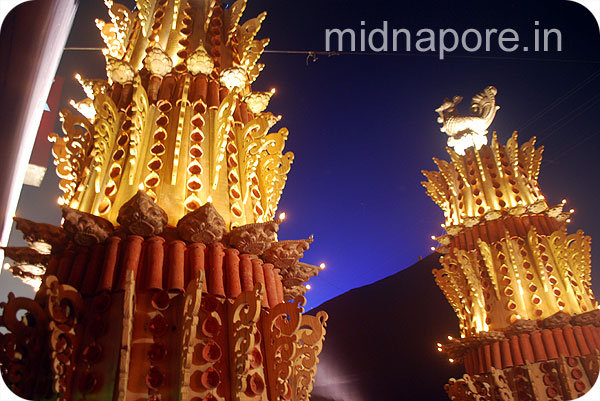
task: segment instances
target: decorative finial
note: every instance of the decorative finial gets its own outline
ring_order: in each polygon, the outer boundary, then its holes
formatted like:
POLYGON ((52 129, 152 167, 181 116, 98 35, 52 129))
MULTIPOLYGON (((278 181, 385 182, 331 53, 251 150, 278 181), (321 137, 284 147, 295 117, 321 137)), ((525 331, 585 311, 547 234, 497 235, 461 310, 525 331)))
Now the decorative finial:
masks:
POLYGON ((133 82, 135 76, 135 72, 132 66, 128 63, 113 57, 107 55, 106 60, 106 67, 107 75, 110 81, 119 83, 120 84, 124 84, 129 82, 133 82))
POLYGON ((144 65, 148 71, 152 73, 163 77, 167 74, 170 73, 173 67, 173 61, 169 56, 159 45, 155 45, 148 53, 144 59, 144 65))
POLYGON ((186 63, 189 72, 195 75, 201 74, 205 75, 209 75, 212 71, 214 67, 214 63, 211 56, 207 52, 202 43, 201 43, 193 53, 187 58, 186 63))
POLYGON ((220 76, 220 80, 221 84, 228 88, 229 90, 233 90, 235 88, 242 88, 247 82, 247 73, 243 68, 239 67, 231 67, 222 71, 220 76))
POLYGON ((460 96, 456 96, 451 100, 446 98, 443 104, 435 110, 439 115, 437 122, 442 123, 441 132, 445 132, 449 136, 448 141, 448 146, 452 147, 459 154, 464 155, 466 149, 473 146, 478 149, 487 143, 487 129, 491 124, 499 107, 495 102, 496 88, 492 86, 488 86, 483 91, 472 98, 470 110, 471 115, 462 115, 457 111, 456 106, 464 99, 460 96))

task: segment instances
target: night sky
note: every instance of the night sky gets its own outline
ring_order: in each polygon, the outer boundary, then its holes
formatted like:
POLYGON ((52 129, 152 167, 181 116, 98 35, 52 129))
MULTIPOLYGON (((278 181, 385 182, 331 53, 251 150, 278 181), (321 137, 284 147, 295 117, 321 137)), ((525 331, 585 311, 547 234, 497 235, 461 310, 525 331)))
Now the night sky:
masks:
MULTIPOLYGON (((596 239, 600 238, 598 167, 600 98, 600 42, 598 26, 590 13, 578 4, 565 1, 527 2, 459 1, 447 2, 337 1, 331 0, 275 1, 250 0, 242 21, 265 11, 269 12, 258 37, 271 37, 270 50, 325 50, 325 28, 361 28, 360 21, 365 21, 365 29, 380 28, 385 20, 389 29, 409 28, 414 37, 420 28, 452 28, 460 32, 470 28, 516 29, 524 42, 532 40, 536 21, 540 21, 539 28, 558 28, 562 34, 562 51, 501 53, 496 42, 490 52, 456 52, 440 62, 437 53, 400 52, 383 54, 319 55, 315 62, 304 54, 266 53, 261 60, 267 66, 252 88, 261 91, 277 88, 268 110, 284 116, 281 124, 291 131, 286 147, 296 155, 278 211, 288 215, 280 230, 280 239, 298 239, 314 234, 316 239, 302 261, 314 264, 327 263, 326 269, 310 281, 307 310, 350 289, 368 284, 400 271, 430 253, 431 235, 442 235, 443 212, 424 194, 422 169, 435 169, 431 157, 446 158, 446 135, 440 132, 434 111, 446 96, 462 95, 465 114, 471 97, 490 84, 498 88, 497 103, 501 107, 489 131, 496 131, 503 144, 518 129, 520 144, 534 135, 545 148, 540 177, 541 186, 551 206, 567 198, 567 209, 576 209, 569 231, 581 229, 596 239)), ((60 195, 50 159, 49 170, 41 188, 24 187, 17 215, 33 220, 58 224, 61 216, 55 199, 60 195)), ((96 51, 65 51, 57 74, 66 78, 62 104, 85 97, 72 76, 77 72, 88 78, 105 78, 103 57, 96 51)), ((99 47, 103 44, 93 22, 94 18, 108 19, 102 0, 86 0, 81 2, 68 47, 99 47)), ((18 285, 4 273, 0 279, 2 294, 18 285)), ((593 272, 595 290, 600 291, 600 267, 593 272)), ((600 248, 593 243, 593 261, 598 259, 600 248)), ((10 244, 19 244, 20 233, 13 233, 10 244)))

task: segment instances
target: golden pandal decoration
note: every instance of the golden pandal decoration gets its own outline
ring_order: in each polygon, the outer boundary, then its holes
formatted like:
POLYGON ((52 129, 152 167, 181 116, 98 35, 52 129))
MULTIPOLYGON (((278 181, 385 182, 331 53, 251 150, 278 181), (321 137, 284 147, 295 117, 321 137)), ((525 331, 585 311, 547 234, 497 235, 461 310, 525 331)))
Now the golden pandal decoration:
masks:
POLYGON ((448 136, 450 162, 434 159, 440 171, 423 172, 428 181, 422 182, 428 194, 444 212, 446 234, 438 237, 441 268, 433 271, 436 282, 459 318, 460 337, 445 344, 438 343, 438 351, 446 353, 452 362, 463 362, 467 373, 460 379, 451 379, 445 388, 451 400, 570 400, 583 395, 594 383, 598 375, 600 359, 600 311, 591 289, 591 240, 581 230, 568 235, 566 225, 572 212, 563 211, 564 203, 549 207, 537 183, 543 147, 535 148, 535 137, 519 146, 515 132, 505 145, 500 144, 495 132, 489 147, 485 135, 498 107, 495 103, 496 88, 490 86, 472 100, 472 116, 461 116, 455 107, 463 97, 456 96, 438 108, 439 120, 448 136))
POLYGON ((239 24, 246 1, 240 0, 225 10, 215 1, 136 1, 137 9, 133 13, 125 7, 107 0, 111 22, 96 21, 106 45, 107 81, 79 79, 88 97, 85 101, 73 102, 83 114, 62 111, 64 137, 53 133, 51 140, 55 142, 53 152, 63 194, 59 202, 77 210, 102 216, 115 225, 119 208, 139 190, 143 190, 169 215, 169 225, 175 225, 180 218, 211 201, 230 227, 273 220, 293 157, 292 153, 283 151, 288 132, 285 128, 271 132, 272 125, 280 119, 265 111, 273 92, 253 92, 251 86, 265 66, 258 61, 269 39, 255 39, 266 13, 239 24))
POLYGON ((88 98, 74 105, 86 115, 65 110, 61 113, 64 135, 50 135, 63 196, 59 200, 63 210, 62 228, 16 219, 30 248, 4 248, 12 262, 8 269, 38 290, 35 301, 10 295, 1 305, 0 370, 9 389, 27 399, 130 401, 147 400, 216 401, 306 401, 310 397, 328 315, 303 316, 305 282, 321 269, 298 262, 313 240, 278 241, 276 234, 280 221, 273 219, 294 155, 283 152, 288 130, 270 131, 281 118, 265 111, 273 92, 252 92, 251 85, 264 67, 257 61, 268 41, 254 39, 266 14, 239 24, 245 1, 239 0, 226 9, 217 1, 195 0, 136 1, 136 11, 106 0, 111 22, 96 21, 106 45, 108 81, 79 79, 88 98))

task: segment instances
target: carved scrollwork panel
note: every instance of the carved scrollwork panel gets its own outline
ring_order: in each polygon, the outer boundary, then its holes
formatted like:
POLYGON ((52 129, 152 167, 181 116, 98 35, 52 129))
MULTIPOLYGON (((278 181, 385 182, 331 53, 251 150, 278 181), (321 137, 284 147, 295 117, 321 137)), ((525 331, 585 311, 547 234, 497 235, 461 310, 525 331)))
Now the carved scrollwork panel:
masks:
POLYGON ((53 374, 53 390, 58 396, 58 401, 70 400, 73 389, 72 381, 75 368, 75 359, 78 351, 79 339, 77 333, 80 329, 80 318, 83 307, 83 299, 76 289, 70 286, 60 283, 55 276, 48 276, 45 281, 48 313, 51 319, 49 326, 50 331, 51 367, 53 374))
POLYGON ((255 347, 256 341, 256 334, 258 331, 257 323, 259 319, 261 310, 261 303, 264 291, 264 287, 262 283, 257 283, 252 291, 246 291, 240 294, 228 308, 228 312, 230 328, 229 333, 229 349, 232 384, 232 394, 235 400, 241 400, 244 393, 248 390, 248 384, 251 380, 251 373, 252 369, 251 364, 252 352, 255 347))

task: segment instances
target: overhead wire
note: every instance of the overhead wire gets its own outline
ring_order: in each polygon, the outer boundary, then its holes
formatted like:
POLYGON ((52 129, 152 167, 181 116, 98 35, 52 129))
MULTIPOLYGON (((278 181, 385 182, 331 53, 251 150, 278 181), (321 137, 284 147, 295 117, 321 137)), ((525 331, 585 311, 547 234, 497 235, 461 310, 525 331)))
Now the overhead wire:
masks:
POLYGON ((557 98, 551 103, 543 108, 539 112, 532 116, 518 127, 518 131, 520 131, 527 127, 539 119, 562 103, 567 99, 587 85, 596 78, 600 75, 600 68, 568 91, 564 94, 557 98))

